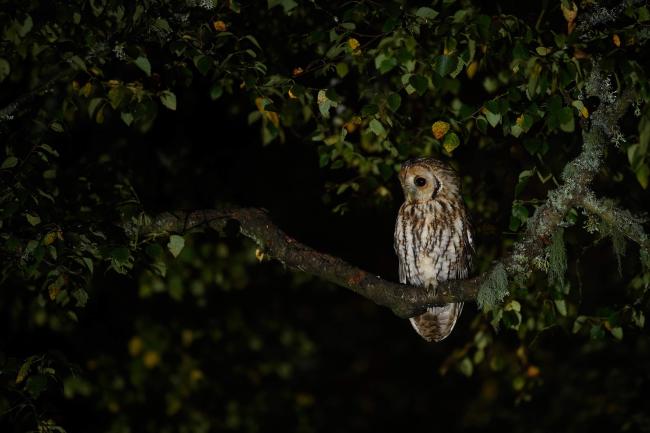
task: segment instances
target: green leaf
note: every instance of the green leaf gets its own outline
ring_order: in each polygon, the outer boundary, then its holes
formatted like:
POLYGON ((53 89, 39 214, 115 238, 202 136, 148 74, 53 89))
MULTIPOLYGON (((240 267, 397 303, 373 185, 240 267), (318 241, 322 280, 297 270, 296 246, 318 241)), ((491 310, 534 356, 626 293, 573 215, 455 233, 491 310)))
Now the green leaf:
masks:
POLYGON ((492 24, 492 19, 490 16, 482 14, 482 15, 477 16, 476 21, 477 29, 482 39, 487 41, 490 37, 490 32, 492 24))
POLYGON ((132 268, 132 258, 129 249, 125 247, 117 247, 110 250, 109 254, 109 258, 111 263, 111 268, 115 270, 118 273, 122 274, 126 274, 128 270, 132 268))
POLYGON ((0 58, 0 82, 4 81, 10 74, 11 70, 10 63, 6 60, 4 58, 0 58))
POLYGON ((389 107, 393 112, 397 111, 401 104, 401 96, 397 93, 392 93, 387 97, 387 102, 389 107))
POLYGON ((242 38, 249 41, 250 41, 253 45, 261 51, 262 51, 262 49, 259 43, 255 37, 251 35, 247 35, 242 38))
POLYGON ((103 101, 103 99, 101 98, 94 98, 89 102, 88 109, 88 114, 91 119, 93 118, 99 106, 103 101))
POLYGON ((79 70, 83 71, 87 71, 87 68, 85 63, 79 56, 75 55, 69 59, 72 64, 76 66, 79 70))
POLYGON ((473 373, 473 365, 471 361, 468 357, 464 357, 458 366, 460 372, 467 377, 470 377, 473 373))
POLYGON ((644 190, 648 188, 650 173, 650 168, 646 163, 639 165, 635 172, 637 180, 641 186, 644 190))
POLYGON ((368 104, 364 106, 363 106, 361 110, 361 112, 362 116, 366 117, 371 116, 379 112, 379 107, 375 104, 368 104))
POLYGON ((33 226, 35 226, 41 223, 41 220, 39 216, 34 214, 26 213, 25 216, 29 223, 33 226))
POLYGON ((24 381, 27 376, 32 365, 36 358, 36 356, 29 356, 25 361, 20 368, 18 372, 17 376, 14 383, 18 384, 24 381))
POLYGON ((428 79, 421 75, 412 75, 409 79, 409 84, 411 84, 420 96, 423 96, 426 92, 428 88, 428 79))
POLYGON ((476 125, 478 129, 481 133, 485 135, 487 132, 487 127, 488 123, 485 117, 483 116, 479 116, 476 120, 476 125))
POLYGON ((602 327, 598 324, 593 324, 590 330, 590 337, 595 340, 600 340, 604 338, 605 336, 605 332, 602 327))
POLYGON ((222 96, 223 92, 223 88, 222 87, 219 83, 214 83, 216 84, 213 84, 210 90, 210 97, 213 101, 218 99, 222 96))
POLYGON ((90 4, 92 8, 94 16, 99 16, 103 11, 105 7, 106 0, 90 0, 90 4))
POLYGON ((378 136, 382 136, 386 134, 386 132, 382 124, 376 119, 372 119, 369 124, 369 128, 374 134, 378 136))
POLYGON ((107 95, 111 107, 115 110, 119 107, 122 102, 128 95, 129 91, 122 86, 117 86, 110 89, 107 95))
POLYGON ((492 127, 496 127, 501 121, 501 114, 497 113, 493 113, 493 112, 487 109, 483 112, 487 120, 492 127))
POLYGON ((134 117, 131 113, 127 112, 122 112, 120 115, 121 118, 124 123, 128 126, 130 126, 134 119, 134 117))
POLYGON ((168 242, 167 246, 172 255, 176 258, 180 254, 184 247, 185 241, 183 237, 179 235, 171 235, 168 242))
POLYGON ((434 19, 439 13, 433 9, 432 9, 428 7, 420 7, 420 8, 416 10, 415 15, 418 17, 426 19, 434 19))
MULTIPOLYGON (((521 172, 520 173, 518 177, 518 183, 516 184, 515 191, 515 197, 517 197, 522 193, 528 182, 535 172, 534 170, 525 170, 521 172)), ((528 216, 527 214, 526 217, 528 216)))
POLYGON ((324 90, 319 90, 317 97, 317 101, 320 113, 325 118, 329 118, 329 112, 330 108, 338 106, 338 103, 328 98, 327 94, 328 92, 324 90))
POLYGON ((176 95, 172 92, 168 90, 166 90, 161 92, 160 97, 161 103, 166 107, 171 110, 175 111, 176 109, 176 95))
POLYGON ((212 59, 210 57, 203 55, 198 55, 193 58, 193 62, 196 67, 200 73, 204 76, 206 76, 210 69, 213 63, 212 59))
POLYGON ((31 376, 27 379, 26 385, 26 389, 33 399, 38 398, 41 393, 46 389, 47 385, 47 376, 39 374, 31 376))
POLYGON ((91 274, 94 272, 94 267, 92 259, 91 259, 88 257, 83 257, 82 260, 86 267, 87 267, 91 274))
POLYGON ((77 301, 76 306, 82 308, 86 306, 88 299, 88 294, 85 290, 81 289, 76 289, 72 294, 72 295, 75 299, 77 301))
POLYGON ((336 69, 337 75, 341 78, 345 77, 349 72, 349 68, 346 62, 341 62, 336 65, 336 69))
POLYGON ((274 7, 278 6, 282 6, 283 9, 285 14, 290 15, 291 11, 299 5, 293 0, 268 0, 268 9, 272 9, 274 7))
POLYGON ((610 331, 613 336, 618 340, 622 340, 623 338, 623 331, 622 327, 613 327, 610 331))
POLYGON ((384 74, 388 72, 397 66, 398 62, 394 57, 387 56, 386 54, 382 53, 377 56, 374 61, 376 69, 382 74, 384 74))
POLYGON ((562 299, 556 299, 558 300, 554 300, 554 303, 556 308, 558 312, 561 316, 566 317, 567 315, 567 310, 566 301, 562 299))
POLYGON ((18 159, 14 156, 9 156, 9 157, 5 159, 0 167, 0 169, 9 169, 15 167, 18 163, 18 159))
POLYGON ((137 66, 143 71, 144 71, 147 76, 151 76, 151 65, 149 61, 146 57, 142 56, 137 57, 134 62, 136 66, 137 66))
POLYGON ((574 131, 575 127, 575 122, 573 112, 570 107, 564 107, 558 111, 558 118, 560 125, 560 129, 565 132, 570 133, 574 131))
POLYGON ((576 318, 573 325, 572 331, 574 334, 579 332, 587 321, 587 317, 582 315, 576 318))
POLYGON ((437 58, 436 63, 435 69, 438 74, 443 77, 450 73, 456 69, 458 63, 458 59, 454 56, 442 55, 437 58))
POLYGON ((444 149, 447 153, 451 155, 451 154, 460 144, 460 140, 458 136, 455 132, 448 132, 445 136, 442 144, 444 149))

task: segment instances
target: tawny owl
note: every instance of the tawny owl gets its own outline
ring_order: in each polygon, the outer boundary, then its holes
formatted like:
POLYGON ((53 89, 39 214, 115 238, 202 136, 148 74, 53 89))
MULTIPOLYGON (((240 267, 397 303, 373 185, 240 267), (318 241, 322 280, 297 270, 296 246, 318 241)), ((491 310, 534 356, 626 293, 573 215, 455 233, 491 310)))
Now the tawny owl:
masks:
MULTIPOLYGON (((405 199, 399 211, 394 234, 394 247, 399 259, 399 272, 400 282, 420 286, 428 286, 435 290, 439 283, 451 279, 467 278, 471 266, 473 251, 473 242, 467 211, 460 190, 460 180, 455 171, 439 160, 431 158, 419 158, 404 163, 399 176, 405 199)), ((418 334, 428 341, 440 341, 450 334, 462 310, 463 303, 459 302, 428 308, 426 312, 409 320, 418 334)))

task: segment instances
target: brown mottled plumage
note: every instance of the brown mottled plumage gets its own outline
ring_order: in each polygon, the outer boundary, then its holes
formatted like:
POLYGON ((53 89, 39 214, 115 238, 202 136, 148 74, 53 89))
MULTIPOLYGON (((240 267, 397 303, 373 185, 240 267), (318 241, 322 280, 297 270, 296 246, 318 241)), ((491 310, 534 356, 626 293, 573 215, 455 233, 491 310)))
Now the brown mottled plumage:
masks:
MULTIPOLYGON (((432 158, 421 158, 407 161, 402 167, 399 177, 406 198, 399 211, 394 234, 394 246, 399 259, 399 274, 401 282, 419 286, 426 286, 435 289, 441 281, 466 278, 470 270, 473 251, 472 236, 466 208, 460 192, 460 181, 456 173, 443 162, 432 158)), ((426 313, 409 319, 415 330, 427 341, 440 341, 450 334, 462 310, 463 302, 428 308, 426 313)))

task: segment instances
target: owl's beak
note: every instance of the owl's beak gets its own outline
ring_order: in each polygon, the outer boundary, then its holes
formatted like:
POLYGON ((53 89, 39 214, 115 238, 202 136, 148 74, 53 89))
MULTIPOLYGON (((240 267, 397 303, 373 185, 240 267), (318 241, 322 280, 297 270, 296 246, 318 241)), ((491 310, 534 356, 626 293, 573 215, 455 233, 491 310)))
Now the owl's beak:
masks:
POLYGON ((408 185, 405 189, 405 193, 407 201, 413 201, 416 199, 417 189, 417 188, 409 186, 408 185))

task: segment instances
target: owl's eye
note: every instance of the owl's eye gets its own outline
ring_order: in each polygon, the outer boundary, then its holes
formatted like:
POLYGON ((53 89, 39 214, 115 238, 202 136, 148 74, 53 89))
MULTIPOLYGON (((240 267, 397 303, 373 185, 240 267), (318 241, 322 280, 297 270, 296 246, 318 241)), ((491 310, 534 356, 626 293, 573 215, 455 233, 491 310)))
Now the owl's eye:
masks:
POLYGON ((414 180, 415 185, 419 187, 423 187, 427 184, 427 180, 425 178, 421 177, 416 177, 414 180))

